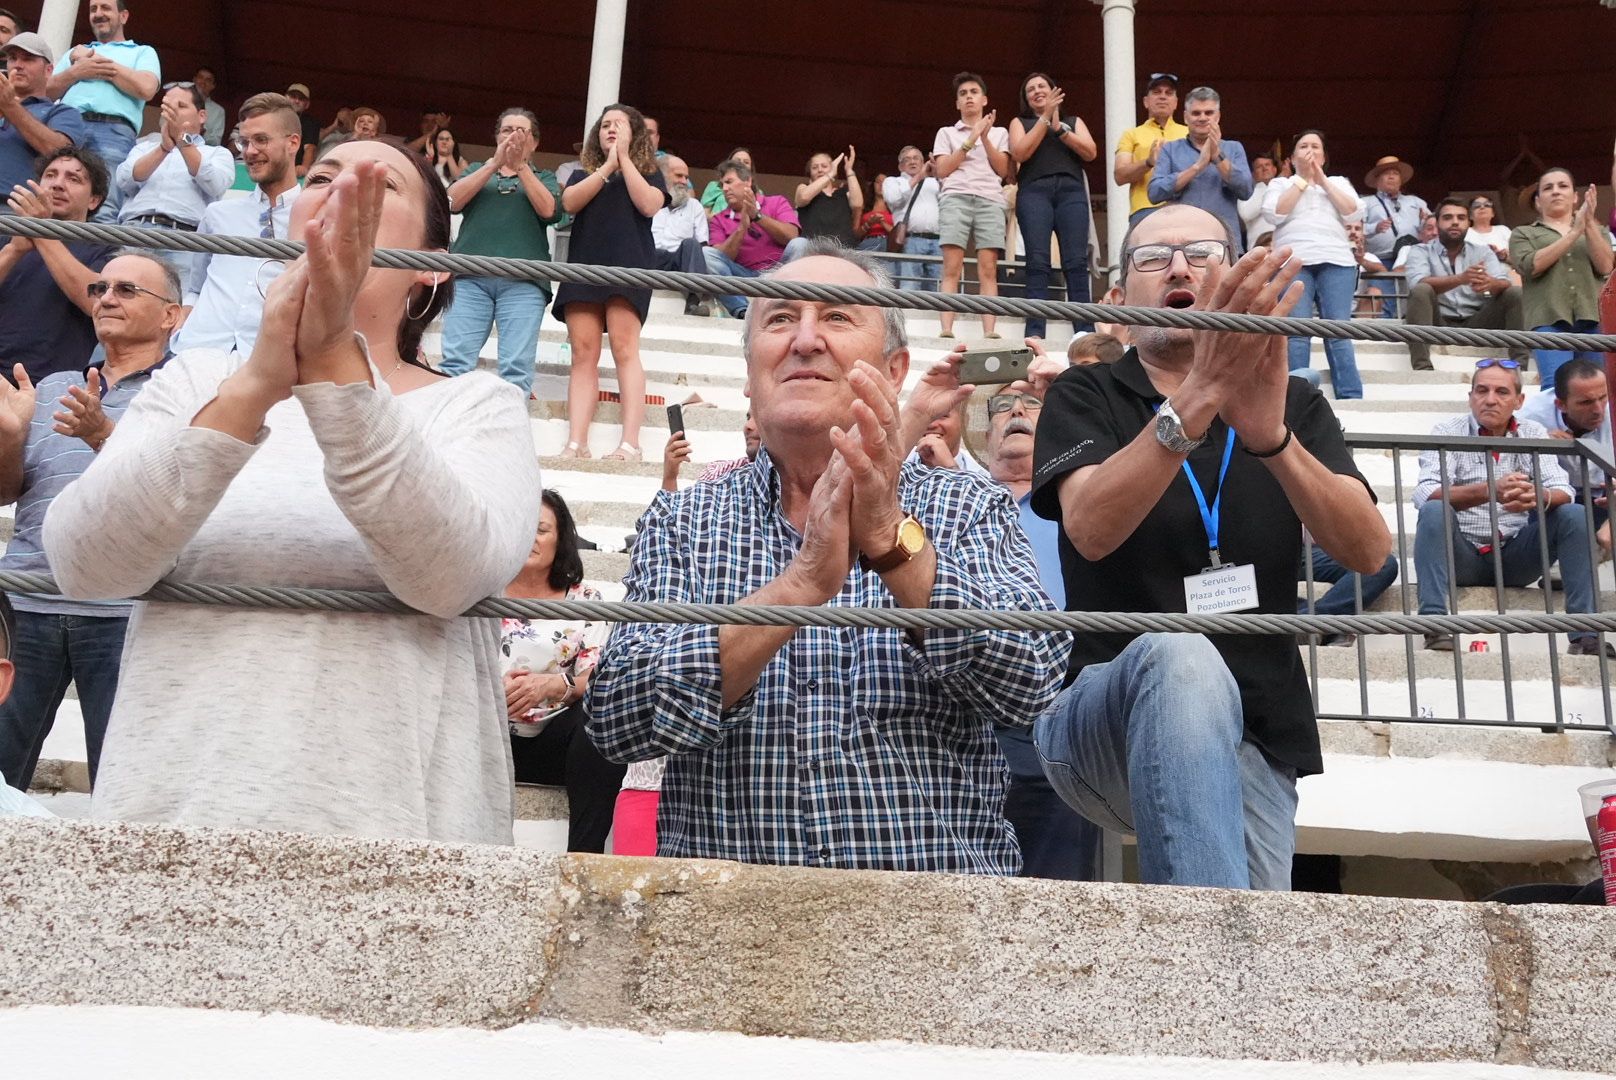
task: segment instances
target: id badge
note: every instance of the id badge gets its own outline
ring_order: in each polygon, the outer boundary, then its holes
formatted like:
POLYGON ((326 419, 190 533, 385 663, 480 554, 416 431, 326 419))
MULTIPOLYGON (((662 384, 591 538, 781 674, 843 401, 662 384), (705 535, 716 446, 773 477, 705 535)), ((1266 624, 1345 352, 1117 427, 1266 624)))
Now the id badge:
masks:
POLYGON ((1229 564, 1184 577, 1187 614, 1219 614, 1249 610, 1259 606, 1254 564, 1229 564))

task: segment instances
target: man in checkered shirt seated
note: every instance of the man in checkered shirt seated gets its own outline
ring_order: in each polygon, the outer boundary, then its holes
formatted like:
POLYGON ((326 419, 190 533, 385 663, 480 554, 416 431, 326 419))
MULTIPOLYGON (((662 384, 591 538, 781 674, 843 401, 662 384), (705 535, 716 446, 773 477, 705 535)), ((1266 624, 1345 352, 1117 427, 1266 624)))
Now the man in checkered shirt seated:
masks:
MULTIPOLYGON (((1494 555, 1496 547, 1505 586, 1522 587, 1544 575, 1540 536, 1546 531, 1549 560, 1560 562, 1567 613, 1593 612, 1594 584, 1586 509, 1575 502, 1572 485, 1560 461, 1552 454, 1541 455, 1535 475, 1532 455, 1518 452, 1492 453, 1490 490, 1488 451, 1447 454, 1449 488, 1444 502, 1440 459, 1436 450, 1421 453, 1419 481, 1412 497, 1418 516, 1415 555, 1420 615, 1446 615, 1450 583, 1447 550, 1451 541, 1455 585, 1494 585, 1494 555)), ((1514 360, 1478 360, 1469 391, 1470 413, 1438 422, 1431 431, 1436 436, 1479 436, 1545 439, 1549 434, 1541 424, 1515 415, 1524 403, 1521 371, 1514 360)), ((1596 634, 1571 635, 1570 654, 1598 655, 1600 648, 1596 634)), ((1453 635, 1426 634, 1425 648, 1452 652, 1453 635)), ((1606 643, 1605 654, 1616 659, 1616 647, 1606 643)))
MULTIPOLYGON (((994 738, 994 722, 1026 727, 1054 699, 1069 655, 1070 636, 1056 633, 623 624, 610 637, 590 689, 588 734, 608 759, 630 762, 669 754, 658 819, 658 855, 797 865, 1016 874, 1021 861, 1014 830, 1005 820, 1006 765, 994 738)), ((755 461, 716 482, 659 494, 641 521, 626 585, 629 601, 706 603, 1051 610, 1013 500, 987 477, 904 462, 921 431, 903 423, 897 397, 910 365, 901 311, 848 304, 760 298, 750 304, 746 322, 747 391, 763 446, 755 461)), ((807 254, 770 275, 778 279, 886 287, 889 279, 870 256, 816 240, 807 254)), ((927 375, 905 415, 946 413, 961 396, 949 367, 946 376, 927 375)))

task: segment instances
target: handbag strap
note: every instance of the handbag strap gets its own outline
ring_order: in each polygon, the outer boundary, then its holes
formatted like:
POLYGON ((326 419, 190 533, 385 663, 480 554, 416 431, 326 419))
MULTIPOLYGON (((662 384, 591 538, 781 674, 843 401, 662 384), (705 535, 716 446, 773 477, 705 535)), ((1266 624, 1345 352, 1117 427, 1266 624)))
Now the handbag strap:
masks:
POLYGON ((911 195, 901 223, 902 228, 907 229, 911 215, 917 202, 924 189, 925 184, 932 177, 923 177, 919 185, 916 185, 911 195))

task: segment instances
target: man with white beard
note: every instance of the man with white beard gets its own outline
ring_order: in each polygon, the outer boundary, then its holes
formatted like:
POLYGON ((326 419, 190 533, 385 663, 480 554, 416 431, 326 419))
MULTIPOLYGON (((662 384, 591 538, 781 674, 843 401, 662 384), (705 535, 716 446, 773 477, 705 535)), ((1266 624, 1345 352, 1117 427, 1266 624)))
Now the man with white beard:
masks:
MULTIPOLYGON (((683 159, 670 154, 663 157, 660 166, 670 197, 670 202, 655 214, 652 221, 652 235, 659 259, 656 269, 703 274, 709 272, 702 250, 709 240, 709 229, 706 211, 697 199, 693 198, 688 167, 683 159)), ((686 295, 685 314, 706 315, 708 306, 704 298, 686 295)))

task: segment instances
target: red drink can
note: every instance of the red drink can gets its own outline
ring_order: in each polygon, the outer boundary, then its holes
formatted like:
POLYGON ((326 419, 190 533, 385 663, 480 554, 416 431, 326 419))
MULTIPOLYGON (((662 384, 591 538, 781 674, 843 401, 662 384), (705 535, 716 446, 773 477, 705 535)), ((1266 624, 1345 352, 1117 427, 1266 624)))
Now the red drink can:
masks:
POLYGON ((1489 643, 1481 640, 1471 641, 1469 647, 1469 651, 1475 653, 1485 652, 1489 651, 1489 643))
POLYGON ((1597 820, 1597 845, 1602 873, 1606 906, 1616 907, 1616 794, 1604 796, 1597 820))

